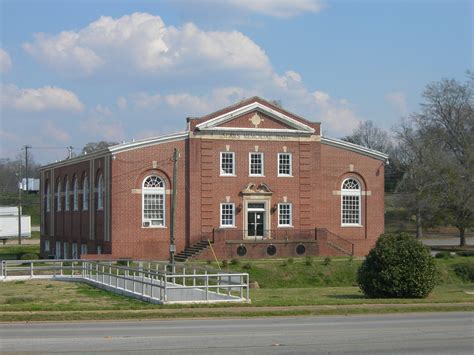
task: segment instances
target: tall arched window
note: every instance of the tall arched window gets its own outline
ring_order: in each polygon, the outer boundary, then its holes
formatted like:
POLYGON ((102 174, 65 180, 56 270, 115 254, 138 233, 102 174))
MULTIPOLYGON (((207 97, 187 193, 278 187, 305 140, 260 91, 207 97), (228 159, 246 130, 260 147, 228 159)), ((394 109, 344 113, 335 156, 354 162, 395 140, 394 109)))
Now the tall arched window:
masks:
POLYGON ((157 176, 153 175, 145 178, 143 182, 142 197, 142 217, 143 227, 161 227, 165 225, 165 185, 163 180, 157 176))
POLYGON ((89 187, 87 175, 84 175, 83 180, 83 196, 82 207, 83 211, 87 211, 89 206, 89 187))
POLYGON ((77 195, 79 194, 78 189, 78 181, 77 176, 74 176, 73 181, 73 207, 74 211, 78 211, 79 207, 78 206, 79 202, 78 201, 79 196, 77 195))
POLYGON ((344 180, 341 187, 341 222, 342 226, 357 226, 361 225, 361 189, 360 184, 355 178, 349 178, 344 180))
POLYGON ((51 206, 50 186, 49 182, 50 181, 46 182, 45 195, 45 208, 46 212, 50 212, 51 206))
POLYGON ((61 180, 59 179, 57 180, 55 196, 56 198, 56 211, 61 211, 62 206, 61 205, 61 180))
POLYGON ((65 201, 64 205, 64 209, 65 211, 69 211, 70 209, 70 191, 69 180, 67 176, 64 181, 64 197, 65 197, 64 201, 65 201))
POLYGON ((104 183, 102 174, 100 174, 98 179, 97 182, 97 210, 103 210, 104 202, 104 183))

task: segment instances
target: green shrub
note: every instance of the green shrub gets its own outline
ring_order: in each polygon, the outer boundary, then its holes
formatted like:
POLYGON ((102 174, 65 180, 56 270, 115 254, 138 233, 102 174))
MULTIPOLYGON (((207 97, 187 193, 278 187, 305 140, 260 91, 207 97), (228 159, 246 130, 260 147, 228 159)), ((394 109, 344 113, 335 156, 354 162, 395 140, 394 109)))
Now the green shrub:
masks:
POLYGON ((456 275, 458 276, 465 281, 472 282, 474 282, 474 263, 461 263, 463 264, 459 264, 453 265, 453 269, 456 275))
POLYGON ((293 258, 289 258, 288 260, 288 264, 290 264, 294 263, 294 259, 293 258))
POLYGON ((250 270, 252 269, 252 265, 251 263, 247 263, 243 265, 242 268, 242 269, 246 270, 250 270))
POLYGON ((308 266, 312 266, 313 264, 313 258, 309 256, 308 255, 305 259, 305 265, 308 266))
POLYGON ((39 259, 39 255, 35 253, 25 253, 21 255, 20 260, 37 260, 39 259))
POLYGON ((222 267, 227 268, 228 266, 228 261, 224 259, 223 261, 222 259, 222 267))
POLYGON ((435 256, 435 258, 440 259, 448 259, 453 258, 453 256, 450 252, 446 251, 440 251, 442 252, 438 252, 435 256))
POLYGON ((207 265, 211 265, 212 264, 212 260, 208 259, 206 261, 207 265))
POLYGON ((327 265, 326 266, 330 264, 332 260, 331 257, 327 256, 323 261, 323 265, 327 265))
POLYGON ((379 238, 375 246, 370 252, 358 271, 357 278, 357 282, 362 291, 367 297, 376 298, 424 298, 431 292, 436 284, 437 276, 436 266, 428 248, 408 234, 404 233, 386 233, 379 238))
POLYGON ((237 259, 233 258, 232 260, 231 258, 230 264, 233 265, 237 265, 241 262, 237 259))
POLYGON ((474 251, 470 251, 466 250, 467 251, 460 251, 456 253, 459 256, 469 257, 470 256, 474 256, 474 251))

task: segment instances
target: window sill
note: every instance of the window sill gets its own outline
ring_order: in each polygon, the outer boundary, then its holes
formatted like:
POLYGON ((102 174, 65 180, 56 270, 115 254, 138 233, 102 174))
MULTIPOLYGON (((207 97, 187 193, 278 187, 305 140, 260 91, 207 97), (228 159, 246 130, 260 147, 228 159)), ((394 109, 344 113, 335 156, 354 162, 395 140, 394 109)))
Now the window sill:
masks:
POLYGON ((218 176, 223 177, 236 177, 236 175, 234 174, 221 174, 218 176))
POLYGON ((247 176, 252 177, 265 177, 265 175, 257 174, 250 174, 247 176))
POLYGON ((145 229, 167 229, 167 227, 165 226, 153 226, 145 227, 143 226, 140 228, 145 229))
POLYGON ((341 224, 341 227, 345 228, 350 227, 363 227, 363 225, 359 224, 341 224))
POLYGON ((295 177, 292 175, 282 174, 278 174, 277 177, 295 177))
POLYGON ((294 226, 292 225, 278 225, 278 228, 294 228, 294 226))
POLYGON ((223 226, 222 225, 218 228, 223 229, 233 229, 238 228, 234 225, 230 226, 231 225, 227 225, 223 226))

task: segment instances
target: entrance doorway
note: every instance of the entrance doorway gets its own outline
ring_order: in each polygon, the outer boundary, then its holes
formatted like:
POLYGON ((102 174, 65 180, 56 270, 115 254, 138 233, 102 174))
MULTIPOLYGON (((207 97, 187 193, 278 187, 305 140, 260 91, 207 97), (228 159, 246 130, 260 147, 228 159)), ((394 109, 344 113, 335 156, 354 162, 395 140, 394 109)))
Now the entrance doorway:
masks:
POLYGON ((248 203, 247 208, 247 237, 252 238, 263 238, 265 230, 265 203, 248 203))

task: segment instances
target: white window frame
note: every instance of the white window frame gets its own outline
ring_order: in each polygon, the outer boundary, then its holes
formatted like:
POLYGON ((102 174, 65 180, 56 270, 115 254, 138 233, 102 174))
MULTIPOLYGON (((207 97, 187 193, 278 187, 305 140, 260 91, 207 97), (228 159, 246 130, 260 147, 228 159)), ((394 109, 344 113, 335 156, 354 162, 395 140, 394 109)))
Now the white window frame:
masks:
POLYGON ((101 246, 97 246, 97 255, 101 255, 102 253, 102 247, 101 246))
POLYGON ((341 227, 362 227, 361 219, 362 201, 361 184, 359 180, 353 177, 350 177, 343 180, 341 184, 341 227), (357 197, 358 199, 358 223, 350 223, 344 222, 344 197, 348 196, 357 197), (343 187, 346 181, 353 180, 358 184, 358 189, 344 189, 343 187))
POLYGON ((50 183, 48 180, 46 187, 46 197, 45 195, 46 203, 46 212, 50 212, 51 208, 51 204, 50 187, 50 183))
POLYGON ((45 239, 44 242, 44 252, 50 252, 50 241, 47 239, 45 239))
POLYGON ((225 151, 227 152, 220 152, 220 176, 236 176, 236 172, 235 168, 236 168, 235 156, 235 152, 231 152, 225 151), (223 155, 226 154, 230 154, 232 157, 232 173, 227 173, 224 171, 222 166, 223 162, 223 155))
POLYGON ((249 170, 249 176, 264 176, 265 172, 264 171, 264 156, 263 152, 250 152, 249 155, 249 160, 248 164, 249 170), (260 155, 261 157, 261 174, 252 174, 252 155, 260 155))
POLYGON ((89 181, 87 175, 84 175, 83 179, 82 190, 83 194, 82 205, 82 210, 84 211, 88 211, 89 207, 89 181))
POLYGON ((87 254, 87 244, 81 244, 80 251, 80 255, 84 255, 87 254))
POLYGON ((69 180, 67 177, 65 180, 65 191, 64 195, 65 199, 64 208, 65 211, 69 211, 70 209, 70 191, 69 180))
POLYGON ((221 203, 220 206, 220 228, 231 228, 235 227, 235 204, 233 203, 221 203), (231 206, 231 210, 232 224, 223 224, 223 207, 225 206, 231 206))
POLYGON ((62 210, 61 197, 61 186, 62 182, 59 178, 56 185, 56 190, 55 194, 56 200, 56 212, 60 212, 62 210))
POLYGON ((277 175, 280 177, 292 177, 292 154, 290 153, 278 153, 277 160, 278 160, 277 167, 277 175), (281 173, 280 170, 280 157, 283 155, 288 155, 289 157, 289 173, 281 173))
POLYGON ((293 211, 292 204, 290 203, 278 203, 278 227, 293 227, 293 222, 292 224, 293 218, 293 211), (282 206, 289 206, 289 224, 282 224, 280 219, 282 206))
POLYGON ((78 183, 78 179, 76 175, 73 180, 73 209, 74 211, 78 211, 79 209, 79 196, 78 183))
POLYGON ((144 178, 142 184, 142 228, 166 228, 166 186, 165 181, 161 176, 155 175, 149 175, 144 178), (163 212, 162 210, 163 217, 162 224, 153 224, 154 220, 159 222, 159 219, 147 218, 145 216, 145 195, 158 195, 162 196, 162 206, 163 212), (155 177, 161 180, 162 184, 162 187, 155 188, 145 187, 145 184, 148 178, 152 178, 150 177, 155 177))
POLYGON ((104 183, 103 176, 104 175, 100 174, 97 185, 97 210, 103 210, 104 206, 104 183))

